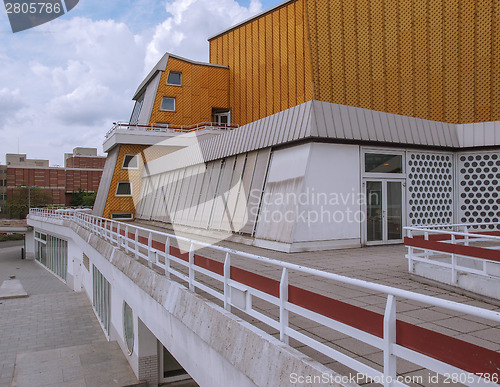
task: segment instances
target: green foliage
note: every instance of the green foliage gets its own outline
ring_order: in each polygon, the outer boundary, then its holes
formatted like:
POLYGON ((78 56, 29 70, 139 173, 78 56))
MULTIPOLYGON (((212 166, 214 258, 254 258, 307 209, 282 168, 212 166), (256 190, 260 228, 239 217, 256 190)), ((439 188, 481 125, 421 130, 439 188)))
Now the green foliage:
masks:
POLYGON ((7 199, 5 207, 5 211, 11 219, 15 218, 24 219, 29 211, 29 208, 39 208, 49 206, 52 202, 52 198, 51 193, 41 188, 37 187, 18 186, 7 199))
POLYGON ((16 240, 23 240, 24 238, 24 234, 18 234, 14 233, 12 234, 8 234, 4 233, 6 234, 0 234, 0 242, 16 240))
POLYGON ((70 205, 73 207, 93 207, 96 198, 97 192, 98 191, 88 192, 84 191, 81 189, 77 190, 79 191, 74 191, 70 200, 70 205))

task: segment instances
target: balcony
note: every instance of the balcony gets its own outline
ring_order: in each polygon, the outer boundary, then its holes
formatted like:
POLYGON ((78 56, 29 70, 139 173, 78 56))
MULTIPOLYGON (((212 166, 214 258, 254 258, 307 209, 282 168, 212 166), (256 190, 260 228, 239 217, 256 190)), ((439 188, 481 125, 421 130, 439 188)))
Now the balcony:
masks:
POLYGON ((208 135, 220 134, 238 127, 238 125, 226 124, 222 124, 211 122, 203 122, 191 125, 155 124, 132 124, 124 122, 116 122, 110 130, 106 133, 103 148, 106 153, 118 144, 131 144, 154 145, 168 139, 183 135, 172 144, 176 146, 186 146, 198 137, 208 135))

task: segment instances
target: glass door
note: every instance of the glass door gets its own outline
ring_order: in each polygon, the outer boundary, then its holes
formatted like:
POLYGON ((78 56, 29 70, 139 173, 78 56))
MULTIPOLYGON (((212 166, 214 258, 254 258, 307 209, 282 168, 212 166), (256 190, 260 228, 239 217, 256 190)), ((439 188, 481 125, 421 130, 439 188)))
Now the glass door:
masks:
POLYGON ((367 244, 377 244, 401 242, 403 237, 403 181, 397 180, 388 180, 383 179, 379 180, 365 180, 366 192, 366 238, 367 244))

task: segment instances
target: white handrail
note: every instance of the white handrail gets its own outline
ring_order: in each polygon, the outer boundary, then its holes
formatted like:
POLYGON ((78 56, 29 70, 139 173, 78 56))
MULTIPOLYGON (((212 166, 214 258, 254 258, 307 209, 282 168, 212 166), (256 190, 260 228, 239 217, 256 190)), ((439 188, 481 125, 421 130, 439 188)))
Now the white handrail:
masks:
MULTIPOLYGON (((487 319, 500 323, 500 313, 480 308, 384 285, 369 282, 299 265, 244 252, 138 226, 74 211, 66 213, 40 209, 31 209, 30 215, 71 220, 95 234, 105 238, 134 255, 136 259, 142 258, 146 260, 151 268, 154 264, 162 269, 167 276, 173 275, 187 282, 190 290, 199 289, 205 291, 221 300, 227 310, 234 306, 280 331, 280 339, 285 342, 291 337, 311 346, 336 360, 342 359, 343 363, 371 377, 392 376, 396 375, 394 357, 396 353, 410 361, 420 364, 439 373, 463 371, 457 368, 416 352, 412 355, 412 351, 396 344, 396 336, 392 330, 396 325, 395 296, 469 315, 487 319), (384 340, 356 328, 344 324, 288 302, 289 270, 382 293, 388 296, 384 322, 384 340), (300 314, 305 317, 363 341, 384 351, 384 358, 387 362, 382 373, 342 354, 307 337, 289 326, 288 311, 300 314), (231 260, 232 255, 271 265, 281 268, 281 274, 279 298, 233 280, 230 275, 231 260), (200 247, 212 249, 224 253, 224 270, 222 276, 195 265, 194 254, 195 249, 200 247), (260 298, 275 305, 280 309, 279 322, 252 308, 251 297, 260 298), (171 239, 184 242, 189 246, 189 257, 187 261, 170 254, 171 239), (196 279, 197 273, 206 275, 221 282, 223 290, 214 289, 196 279), (164 251, 153 248, 154 235, 165 241, 164 251), (172 261, 187 269, 187 275, 180 272, 171 266, 172 261), (237 302, 232 294, 241 288, 242 298, 237 302), (159 256, 166 258, 164 264, 160 263, 159 256), (147 242, 142 244, 139 238, 145 238, 147 242), (125 231, 125 235, 121 235, 121 231, 125 231)), ((474 375, 468 385, 486 385, 482 379, 474 375)), ((394 381, 390 382, 384 381, 384 386, 405 385, 394 381)), ((477 234, 457 233, 470 237, 477 234)))

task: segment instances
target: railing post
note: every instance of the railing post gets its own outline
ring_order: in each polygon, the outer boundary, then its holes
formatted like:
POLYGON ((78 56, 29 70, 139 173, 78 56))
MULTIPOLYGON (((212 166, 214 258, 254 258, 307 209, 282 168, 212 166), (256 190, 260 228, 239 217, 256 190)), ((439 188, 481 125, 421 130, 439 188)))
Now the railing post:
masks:
POLYGON ((116 242, 119 248, 121 246, 120 239, 121 238, 120 231, 120 224, 121 223, 117 222, 117 231, 116 242))
POLYGON ((396 371, 396 356, 393 355, 393 346, 396 342, 396 302, 393 295, 389 294, 388 297, 384 316, 383 327, 383 336, 384 370, 384 387, 389 387, 393 386, 397 376, 396 371))
POLYGON ((230 298, 230 288, 229 284, 231 265, 231 261, 229 251, 226 255, 224 265, 224 309, 230 312, 231 311, 230 298))
POLYGON ((128 229, 128 225, 126 225, 125 230, 125 236, 124 243, 126 252, 127 251, 129 247, 128 235, 129 235, 128 229))
POLYGON ((170 279, 170 261, 169 257, 170 253, 170 237, 167 237, 165 244, 165 275, 167 279, 170 279))
POLYGON ((195 291, 195 287, 194 283, 195 279, 194 262, 194 252, 193 243, 190 244, 189 255, 189 290, 193 291, 194 292, 195 291))
POLYGON ((286 308, 286 302, 288 302, 288 268, 283 268, 280 284, 280 340, 288 345, 289 341, 289 336, 285 333, 289 325, 289 314, 286 308))
POLYGON ((464 227, 464 233, 467 234, 465 237, 464 245, 467 246, 469 246, 469 234, 468 236, 469 232, 468 227, 466 224, 464 227))
POLYGON ((134 248, 135 259, 138 260, 139 258, 139 254, 138 256, 139 250, 139 230, 140 229, 136 228, 135 237, 135 250, 134 248))
MULTIPOLYGON (((457 283, 457 272, 456 268, 457 264, 457 258, 455 253, 452 253, 451 256, 451 284, 454 285, 457 283)), ((454 246, 456 243, 456 239, 454 234, 452 234, 451 237, 451 242, 454 246)))
MULTIPOLYGON (((413 258, 414 250, 412 246, 408 246, 408 269, 410 273, 413 273, 414 269, 413 258)), ((409 229, 408 228, 407 233, 408 238, 412 238, 413 237, 412 232, 413 231, 409 229)))
POLYGON ((151 269, 153 266, 151 250, 152 250, 152 232, 149 232, 148 239, 148 264, 151 269))
MULTIPOLYGON (((429 251, 430 250, 426 249, 424 250, 425 258, 425 259, 429 260, 429 251)), ((424 240, 428 241, 429 239, 429 235, 428 231, 425 231, 424 234, 424 240)))

